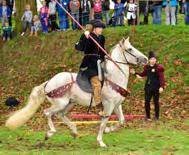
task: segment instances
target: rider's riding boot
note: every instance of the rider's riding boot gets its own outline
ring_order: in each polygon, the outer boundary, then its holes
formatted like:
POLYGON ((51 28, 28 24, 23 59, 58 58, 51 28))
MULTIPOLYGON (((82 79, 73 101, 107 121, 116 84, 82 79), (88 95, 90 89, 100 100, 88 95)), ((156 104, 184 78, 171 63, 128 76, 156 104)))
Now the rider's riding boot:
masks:
POLYGON ((103 110, 103 108, 101 96, 101 82, 98 77, 99 76, 95 76, 90 79, 93 91, 95 103, 96 103, 96 107, 100 107, 101 109, 101 110, 98 114, 103 117, 104 115, 105 117, 105 114, 103 110))
POLYGON ((108 116, 104 111, 102 102, 98 104, 97 103, 96 108, 99 108, 101 110, 97 112, 99 116, 104 117, 108 116))

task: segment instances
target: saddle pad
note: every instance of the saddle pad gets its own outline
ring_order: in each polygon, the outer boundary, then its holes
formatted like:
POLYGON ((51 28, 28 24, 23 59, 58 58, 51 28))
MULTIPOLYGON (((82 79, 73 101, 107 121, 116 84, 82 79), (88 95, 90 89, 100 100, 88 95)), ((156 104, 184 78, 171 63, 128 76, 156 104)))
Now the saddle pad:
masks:
POLYGON ((92 93, 93 91, 92 92, 92 87, 90 82, 87 76, 83 71, 79 71, 78 75, 77 76, 76 81, 78 85, 81 89, 82 90, 88 93, 92 93))

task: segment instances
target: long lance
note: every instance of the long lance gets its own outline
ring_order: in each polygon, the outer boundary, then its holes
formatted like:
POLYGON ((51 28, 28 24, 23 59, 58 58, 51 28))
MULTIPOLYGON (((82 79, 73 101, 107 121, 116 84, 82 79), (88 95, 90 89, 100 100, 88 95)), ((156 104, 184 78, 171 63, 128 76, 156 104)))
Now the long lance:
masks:
MULTIPOLYGON (((122 70, 120 66, 116 63, 106 51, 104 48, 102 48, 100 44, 89 34, 89 38, 104 52, 107 56, 109 59, 110 60, 114 63, 117 68, 125 75, 124 71, 122 70)), ((80 23, 66 10, 57 0, 53 0, 68 14, 68 15, 81 29, 85 32, 86 31, 82 26, 81 24, 80 26, 80 23)))

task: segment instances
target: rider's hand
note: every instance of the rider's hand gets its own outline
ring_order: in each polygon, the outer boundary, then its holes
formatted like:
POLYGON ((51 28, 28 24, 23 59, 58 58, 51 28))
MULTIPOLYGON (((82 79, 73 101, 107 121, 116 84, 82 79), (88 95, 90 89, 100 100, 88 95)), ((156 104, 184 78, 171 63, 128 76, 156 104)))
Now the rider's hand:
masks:
POLYGON ((135 73, 135 71, 132 67, 130 70, 130 73, 134 75, 135 73))
POLYGON ((88 38, 89 38, 90 31, 89 33, 89 31, 85 31, 84 33, 87 39, 88 38))
POLYGON ((161 94, 164 90, 161 86, 159 89, 159 93, 161 94))

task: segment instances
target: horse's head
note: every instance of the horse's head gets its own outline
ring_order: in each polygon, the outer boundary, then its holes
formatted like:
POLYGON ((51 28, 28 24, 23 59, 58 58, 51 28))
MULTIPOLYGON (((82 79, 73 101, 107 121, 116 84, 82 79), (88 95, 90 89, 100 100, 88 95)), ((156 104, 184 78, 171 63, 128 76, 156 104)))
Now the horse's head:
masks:
POLYGON ((147 63, 148 62, 148 58, 142 53, 131 45, 129 41, 129 36, 127 39, 123 38, 120 42, 119 44, 121 48, 121 52, 123 53, 122 56, 123 61, 126 63, 134 65, 143 65, 147 63))

